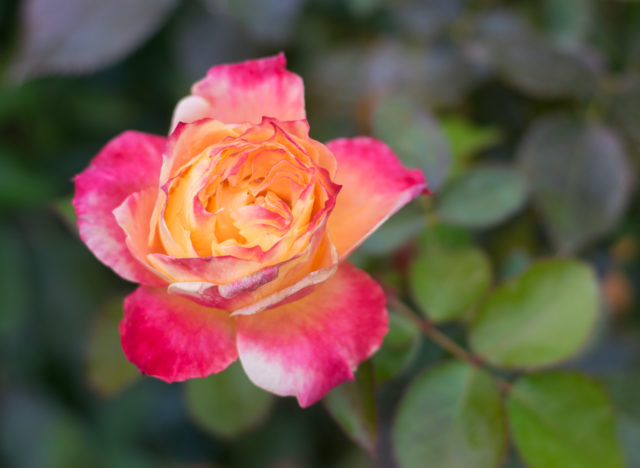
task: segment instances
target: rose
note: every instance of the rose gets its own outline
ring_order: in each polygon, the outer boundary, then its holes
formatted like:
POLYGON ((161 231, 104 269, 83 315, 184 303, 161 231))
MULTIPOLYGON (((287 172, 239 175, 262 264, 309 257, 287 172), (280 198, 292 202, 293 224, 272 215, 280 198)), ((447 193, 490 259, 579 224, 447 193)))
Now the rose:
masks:
POLYGON ((371 138, 339 139, 324 145, 308 137, 301 78, 286 70, 283 54, 270 58, 214 67, 175 108, 173 130, 168 138, 129 131, 110 141, 77 178, 74 202, 81 238, 98 258, 124 278, 141 284, 124 302, 125 314, 120 326, 124 354, 143 372, 169 382, 210 375, 220 371, 239 358, 249 378, 260 387, 280 395, 295 395, 302 406, 313 404, 335 385, 352 378, 356 366, 379 348, 388 326, 384 295, 379 285, 344 259, 388 217, 426 188, 421 172, 405 169, 387 146, 371 138))

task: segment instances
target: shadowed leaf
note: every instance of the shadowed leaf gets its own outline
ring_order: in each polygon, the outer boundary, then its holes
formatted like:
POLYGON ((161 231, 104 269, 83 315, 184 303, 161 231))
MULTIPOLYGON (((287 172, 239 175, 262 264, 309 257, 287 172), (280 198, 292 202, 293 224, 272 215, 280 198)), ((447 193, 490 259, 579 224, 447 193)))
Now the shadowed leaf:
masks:
POLYGON ((21 79, 42 75, 62 73, 71 74, 87 73, 113 63, 125 56, 147 39, 161 24, 173 7, 177 4, 177 0, 25 0, 22 5, 21 17, 22 41, 10 73, 16 78, 21 79))
POLYGON ((442 219, 452 224, 473 228, 485 228, 500 223, 519 210, 527 200, 527 188, 524 179, 515 171, 509 168, 493 167, 482 167, 470 171, 462 175, 446 188, 438 201, 437 209, 442 219))
POLYGON ((418 353, 421 340, 421 334, 419 329, 410 321, 397 313, 393 313, 393 309, 390 306, 389 321, 389 330, 384 339, 382 346, 374 355, 372 359, 374 364, 376 380, 382 382, 389 380, 403 372, 411 363, 418 353))
POLYGON ((414 380, 400 404, 393 424, 392 435, 393 449, 400 468, 421 468, 428 466, 443 468, 498 468, 507 446, 507 433, 499 388, 488 373, 461 362, 455 361, 439 365, 427 370, 414 380))
POLYGON ((336 421, 349 436, 366 450, 372 454, 376 452, 378 441, 378 414, 375 390, 375 381, 374 370, 372 362, 368 361, 361 364, 356 372, 354 381, 346 382, 332 390, 323 400, 328 411, 336 421))
POLYGON ((273 402, 273 395, 262 390, 251 383, 246 376, 240 364, 236 362, 220 373, 201 379, 190 379, 185 384, 185 396, 187 408, 193 419, 197 424, 212 435, 230 438, 237 436, 252 429, 264 421, 271 409, 273 402))
POLYGON ((122 349, 119 330, 119 324, 123 316, 123 299, 119 298, 106 305, 94 319, 93 329, 89 339, 86 362, 86 377, 92 388, 104 396, 114 395, 139 378, 141 375, 137 368, 127 360, 122 349))
POLYGON ((557 250, 564 253, 575 252, 613 227, 622 214, 627 202, 632 184, 631 172, 626 155, 616 135, 599 123, 576 119, 565 114, 542 118, 533 125, 525 136, 518 151, 518 164, 523 174, 529 179, 534 202, 544 222, 546 228, 557 250))

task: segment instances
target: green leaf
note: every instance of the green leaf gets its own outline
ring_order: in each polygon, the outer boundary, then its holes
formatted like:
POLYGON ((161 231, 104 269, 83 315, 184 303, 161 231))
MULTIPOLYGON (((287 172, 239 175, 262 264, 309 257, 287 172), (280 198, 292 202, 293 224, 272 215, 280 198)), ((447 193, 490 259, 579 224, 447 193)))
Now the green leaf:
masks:
POLYGON ((640 373, 636 372, 621 372, 605 376, 604 382, 611 395, 615 407, 617 411, 616 423, 620 440, 625 452, 626 458, 631 468, 636 468, 640 467, 640 446, 637 441, 640 440, 640 400, 638 397, 638 389, 640 389, 640 373))
POLYGON ((596 86, 596 74, 585 59, 576 54, 556 49, 541 39, 530 34, 516 39, 501 42, 495 49, 495 65, 500 76, 507 82, 524 93, 542 99, 557 99, 562 98, 585 99, 590 97, 594 93, 596 86))
POLYGON ((40 174, 32 172, 22 166, 19 162, 20 157, 8 148, 0 147, 0 208, 9 209, 14 210, 39 204, 46 200, 50 197, 53 191, 53 183, 49 178, 40 174))
POLYGON ((366 240, 358 250, 370 255, 386 255, 393 252, 423 231, 426 226, 426 218, 424 210, 416 200, 405 206, 376 230, 371 237, 366 240))
POLYGON ((454 181, 444 192, 438 202, 437 209, 442 219, 450 223, 471 228, 485 228, 502 222, 521 208, 525 203, 527 196, 527 189, 524 179, 515 171, 508 168, 485 167, 471 170, 454 181))
POLYGON ((28 267, 29 261, 29 251, 23 234, 13 226, 0 223, 0 264, 0 297, 2 297, 2 307, 0 307, 0 338, 4 343, 12 337, 18 338, 18 330, 29 316, 33 306, 33 290, 31 286, 32 278, 28 267))
POLYGON ((439 365, 424 372, 413 381, 399 406, 392 429, 393 450, 401 468, 407 468, 431 466, 441 468, 489 468, 498 467, 507 447, 507 435, 500 392, 492 377, 484 371, 461 362, 455 361, 439 365))
POLYGON ((451 154, 446 138, 433 118, 424 111, 414 106, 407 98, 400 96, 391 96, 381 99, 378 103, 373 114, 373 126, 376 136, 388 144, 397 154, 406 166, 419 169, 429 177, 428 182, 431 189, 436 190, 441 187, 449 173, 451 165, 451 154))
POLYGON ((76 214, 74 208, 72 204, 72 197, 63 197, 52 201, 50 206, 53 211, 64 223, 72 232, 77 232, 77 219, 76 214))
POLYGON ((588 33, 593 21, 594 6, 591 0, 565 0, 559 2, 555 0, 544 0, 543 7, 546 18, 549 31, 555 42, 560 46, 567 48, 574 48, 582 43, 588 33))
POLYGON ((374 355, 372 359, 374 365, 376 380, 382 382, 389 380, 403 372, 411 363, 417 355, 421 341, 421 335, 420 331, 415 324, 397 313, 393 313, 393 307, 389 306, 389 330, 385 336, 382 346, 374 355))
POLYGON ((543 118, 533 124, 525 136, 518 151, 518 162, 522 172, 529 180, 535 205, 557 250, 564 253, 575 252, 593 240, 606 233, 617 223, 627 203, 632 185, 631 172, 626 155, 617 136, 599 123, 575 118, 562 114, 543 118))
POLYGON ((469 232, 465 229, 457 226, 453 226, 445 224, 435 224, 428 227, 424 232, 420 239, 420 247, 425 250, 447 248, 453 248, 468 247, 472 245, 472 238, 469 232))
POLYGON ((22 3, 21 20, 24 37, 11 68, 12 75, 17 79, 59 73, 77 74, 90 72, 115 62, 135 49, 159 27, 168 14, 177 4, 175 0, 66 0, 59 5, 48 0, 27 0, 22 3))
POLYGON ((409 283, 416 302, 424 314, 435 322, 440 322, 460 318, 477 302, 486 291, 490 285, 492 277, 491 265, 487 256, 480 250, 474 247, 457 248, 428 249, 420 252, 411 266, 409 277, 409 283))
POLYGON ((616 468, 625 466, 619 443, 616 438, 613 408, 606 394, 599 384, 586 376, 572 372, 555 372, 530 375, 518 380, 510 391, 508 399, 508 415, 515 444, 522 458, 532 468, 560 467, 565 468, 616 468))
POLYGON ((185 383, 185 395, 187 408, 194 421, 206 431, 216 436, 231 438, 249 431, 264 421, 271 409, 273 402, 273 396, 252 384, 246 376, 240 364, 236 362, 222 372, 203 379, 191 379, 185 383))
POLYGON ((330 391, 323 400, 328 411, 345 432, 356 442, 370 453, 375 454, 377 447, 379 434, 378 423, 378 414, 375 387, 375 377, 372 362, 368 361, 361 364, 356 372, 354 381, 346 382, 330 391))
POLYGON ((638 123, 640 120, 640 81, 636 78, 622 83, 612 94, 611 99, 611 103, 608 116, 612 122, 636 147, 640 148, 640 129, 638 123))
POLYGON ((137 368, 127 360, 122 349, 119 330, 119 324, 123 316, 123 299, 119 298, 106 305, 94 319, 93 328, 89 338, 86 363, 86 377, 91 387, 103 396, 113 396, 130 384, 138 379, 141 375, 137 368))
POLYGON ((519 276, 506 282, 494 291, 479 308, 470 328, 470 344, 475 353, 494 365, 509 368, 536 368, 549 365, 570 357, 580 350, 586 342, 594 327, 599 303, 598 285, 592 269, 582 262, 566 259, 554 259, 536 263, 519 276))
POLYGON ((444 132, 450 144, 454 161, 452 173, 459 174, 466 166, 471 158, 481 151, 495 145, 501 138, 501 132, 499 128, 495 127, 490 127, 478 126, 472 122, 455 116, 447 117, 441 119, 441 124, 444 132))

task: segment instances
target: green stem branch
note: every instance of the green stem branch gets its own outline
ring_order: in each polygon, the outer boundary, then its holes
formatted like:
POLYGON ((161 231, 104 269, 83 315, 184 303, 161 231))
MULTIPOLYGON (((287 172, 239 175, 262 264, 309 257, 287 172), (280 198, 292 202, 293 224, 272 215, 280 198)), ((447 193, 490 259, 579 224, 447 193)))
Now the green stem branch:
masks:
POLYGON ((480 357, 473 354, 468 351, 439 330, 434 323, 427 319, 420 317, 402 302, 396 299, 392 299, 391 304, 395 311, 415 324, 423 333, 426 336, 458 359, 465 361, 475 367, 483 368, 491 374, 503 390, 508 390, 511 384, 502 378, 496 375, 494 371, 488 367, 480 357))

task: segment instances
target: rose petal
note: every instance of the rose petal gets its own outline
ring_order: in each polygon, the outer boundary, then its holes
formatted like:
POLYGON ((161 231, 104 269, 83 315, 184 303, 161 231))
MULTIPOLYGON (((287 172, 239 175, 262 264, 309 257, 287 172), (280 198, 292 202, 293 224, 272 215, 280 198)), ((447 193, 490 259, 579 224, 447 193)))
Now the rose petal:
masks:
POLYGON ((146 268, 159 277, 164 279, 164 284, 171 282, 171 278, 162 271, 155 268, 148 262, 147 257, 153 249, 149 242, 151 223, 145 220, 150 220, 153 213, 158 194, 158 188, 154 186, 132 194, 128 196, 122 204, 112 211, 117 223, 124 232, 126 237, 125 241, 130 253, 146 268))
POLYGON ((179 101, 174 111, 170 131, 171 134, 180 122, 189 123, 208 117, 212 115, 212 109, 209 101, 200 96, 189 95, 179 101))
MULTIPOLYGON (((204 79, 193 85, 192 94, 203 97, 211 103, 211 117, 226 123, 245 122, 260 123, 263 116, 273 117, 283 121, 305 119, 304 90, 302 79, 297 75, 286 70, 286 61, 284 53, 276 56, 234 64, 219 65, 210 69, 204 79)), ((178 115, 178 120, 189 117, 178 115)))
POLYGON ((235 323, 227 312, 200 306, 186 299, 167 294, 163 289, 140 287, 125 299, 124 308, 125 314, 120 326, 122 346, 128 359, 139 368, 142 373, 159 378, 167 382, 182 381, 186 379, 204 377, 221 371, 237 359, 237 352, 235 344, 235 323))
POLYGON ((387 330, 387 315, 383 290, 367 274, 344 262, 333 277, 318 287, 315 291, 301 299, 254 315, 237 317, 237 343, 240 360, 248 376, 256 385, 279 395, 296 395, 301 406, 308 406, 319 400, 332 388, 346 380, 352 379, 354 371, 358 364, 378 349, 387 330))
POLYGON ((144 267, 130 252, 125 242, 125 234, 116 222, 113 212, 128 196, 158 183, 165 138, 133 131, 129 131, 119 135, 108 143, 92 161, 87 169, 75 177, 75 193, 73 204, 77 215, 80 237, 97 258, 110 267, 122 277, 128 280, 148 285, 161 285, 165 283, 144 267))
POLYGON ((386 144, 369 137, 348 138, 330 141, 327 146, 336 157, 338 164, 335 182, 343 186, 337 198, 335 208, 329 218, 329 232, 341 258, 344 258, 376 230, 382 223, 403 206, 421 193, 428 193, 424 176, 419 170, 405 168, 394 153, 386 144))

